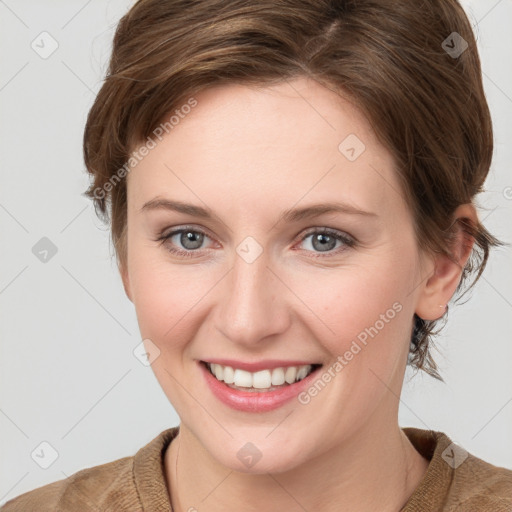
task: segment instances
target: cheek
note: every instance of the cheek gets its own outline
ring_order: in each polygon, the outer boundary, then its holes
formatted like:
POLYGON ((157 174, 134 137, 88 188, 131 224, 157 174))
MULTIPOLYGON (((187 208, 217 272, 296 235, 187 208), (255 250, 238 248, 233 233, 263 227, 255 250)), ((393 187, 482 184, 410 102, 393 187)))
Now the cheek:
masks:
POLYGON ((208 269, 202 272, 192 265, 174 265, 167 261, 158 250, 154 250, 145 252, 141 250, 134 254, 131 260, 130 277, 137 317, 141 334, 145 338, 150 338, 158 345, 165 345, 166 350, 171 349, 189 334, 191 322, 197 312, 198 303, 211 287, 209 283, 210 278, 208 269))
MULTIPOLYGON (((361 265, 317 273, 314 278, 310 275, 307 280, 295 280, 297 294, 310 309, 308 325, 314 338, 320 341, 324 348, 335 357, 347 353, 347 358, 384 362, 392 360, 402 351, 407 338, 412 316, 411 295, 414 267, 403 263, 399 268, 392 257, 386 259, 382 257, 370 264, 366 263, 361 265)), ((403 262, 407 261, 406 255, 402 254, 403 262)))
MULTIPOLYGON (((309 314, 310 320, 307 325, 314 340, 322 345, 323 349, 331 355, 331 362, 324 369, 321 379, 327 382, 326 388, 331 395, 330 400, 345 405, 334 412, 325 412, 325 421, 329 420, 328 415, 332 414, 339 429, 351 429, 371 413, 391 388, 400 393, 396 387, 401 370, 406 361, 413 310, 411 291, 411 283, 414 276, 414 265, 402 264, 401 268, 397 268, 394 257, 386 260, 383 256, 376 265, 367 264, 317 276, 314 290, 304 285, 299 292, 304 301, 318 315, 319 319, 309 314)), ((316 415, 322 416, 322 406, 326 397, 315 402, 318 389, 323 389, 325 385, 314 382, 303 397, 306 404, 310 399, 316 415)), ((403 253, 403 262, 408 261, 403 253)))

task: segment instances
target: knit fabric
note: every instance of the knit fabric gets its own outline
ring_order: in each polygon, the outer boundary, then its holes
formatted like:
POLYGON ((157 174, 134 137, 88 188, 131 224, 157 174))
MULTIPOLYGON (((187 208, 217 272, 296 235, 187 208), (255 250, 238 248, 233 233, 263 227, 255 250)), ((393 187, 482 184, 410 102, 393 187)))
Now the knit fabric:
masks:
MULTIPOLYGON (((178 433, 178 426, 162 432, 134 455, 76 472, 68 478, 34 489, 8 501, 0 508, 0 512, 35 512, 120 511, 172 512, 167 487, 164 468, 164 457, 167 446, 178 433)), ((402 429, 417 450, 430 462, 426 473, 401 512, 512 512, 512 471, 489 464, 457 447, 445 433, 406 427, 402 429)))

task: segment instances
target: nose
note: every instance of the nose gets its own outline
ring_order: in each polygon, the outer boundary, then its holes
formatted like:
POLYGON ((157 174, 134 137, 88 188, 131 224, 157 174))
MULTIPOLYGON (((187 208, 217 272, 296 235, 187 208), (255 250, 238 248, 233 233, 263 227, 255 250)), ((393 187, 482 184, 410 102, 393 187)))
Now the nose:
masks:
POLYGON ((217 306, 216 327, 225 336, 235 344, 261 348, 261 344, 270 342, 288 329, 290 320, 290 312, 286 306, 287 289, 274 270, 269 267, 269 262, 264 252, 254 261, 249 263, 236 253, 233 267, 226 277, 220 290, 217 306))

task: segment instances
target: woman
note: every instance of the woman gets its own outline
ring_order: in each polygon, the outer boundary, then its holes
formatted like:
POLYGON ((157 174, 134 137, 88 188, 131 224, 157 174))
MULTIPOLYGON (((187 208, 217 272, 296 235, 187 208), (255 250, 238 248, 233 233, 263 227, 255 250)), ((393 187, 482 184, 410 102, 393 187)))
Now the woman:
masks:
POLYGON ((101 215, 111 215, 113 241, 126 294, 135 306, 148 362, 180 418, 180 426, 163 432, 136 455, 85 470, 9 501, 2 510, 132 510, 215 511, 234 510, 415 511, 512 510, 512 471, 490 465, 453 444, 445 433, 398 426, 398 403, 407 363, 441 378, 428 349, 437 321, 447 313, 449 301, 483 271, 491 247, 500 243, 481 225, 473 203, 487 176, 492 156, 492 129, 474 37, 464 12, 456 0, 408 1, 369 0, 195 1, 140 0, 118 24, 108 76, 89 114, 84 137, 84 157, 93 182, 87 192, 101 215))

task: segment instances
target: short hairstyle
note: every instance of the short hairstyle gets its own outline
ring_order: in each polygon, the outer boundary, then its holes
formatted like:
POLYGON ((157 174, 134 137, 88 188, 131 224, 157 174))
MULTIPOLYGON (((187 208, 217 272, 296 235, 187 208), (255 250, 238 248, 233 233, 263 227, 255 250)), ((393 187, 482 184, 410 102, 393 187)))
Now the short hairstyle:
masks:
MULTIPOLYGON (((85 195, 92 199, 99 217, 110 225, 118 265, 126 265, 127 192, 125 176, 136 145, 153 138, 166 118, 204 89, 224 84, 269 85, 307 76, 353 102, 370 122, 378 138, 395 158, 397 175, 414 220, 415 233, 420 250, 450 256, 454 231, 453 214, 459 205, 471 203, 482 189, 491 164, 493 149, 492 123, 483 88, 480 61, 473 32, 464 10, 456 0, 236 0, 138 0, 118 24, 106 78, 87 117, 83 142, 84 160, 92 181, 85 195)), ((457 223, 475 244, 456 291, 465 293, 480 276, 486 264, 491 246, 502 245, 481 223, 463 219, 457 223)), ((437 321, 426 321, 415 315, 411 330, 409 364, 442 380, 429 350, 434 335, 438 333, 437 321)))

